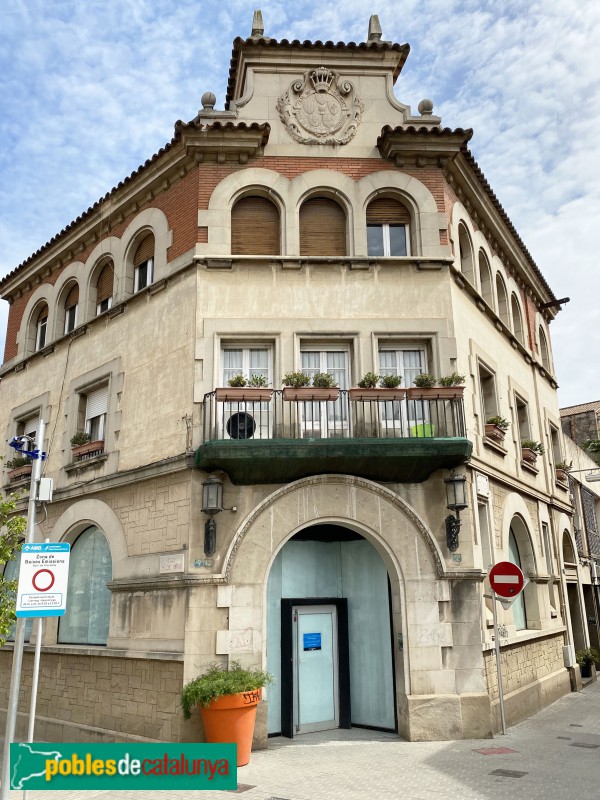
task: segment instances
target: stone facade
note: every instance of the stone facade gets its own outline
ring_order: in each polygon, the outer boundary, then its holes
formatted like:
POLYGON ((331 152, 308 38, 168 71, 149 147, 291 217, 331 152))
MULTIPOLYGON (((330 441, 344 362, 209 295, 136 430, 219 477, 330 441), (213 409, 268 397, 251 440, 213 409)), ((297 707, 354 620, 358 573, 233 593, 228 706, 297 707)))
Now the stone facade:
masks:
POLYGON ((383 42, 359 48, 253 40, 237 40, 226 110, 206 106, 189 124, 178 123, 172 142, 111 195, 114 211, 109 228, 96 206, 2 281, 0 288, 11 306, 0 393, 0 425, 8 439, 41 417, 46 423, 47 474, 55 484, 39 533, 77 548, 87 530, 98 530, 106 540, 111 567, 105 641, 61 644, 59 622, 45 624, 40 714, 48 737, 195 740, 203 733, 180 718, 176 694, 210 662, 257 664, 282 674, 259 708, 255 746, 284 727, 287 710, 282 661, 286 601, 347 608, 347 681, 356 699, 370 691, 380 715, 374 723, 414 740, 485 737, 497 730, 486 575, 491 563, 518 557, 529 582, 525 590, 526 628, 512 610, 500 614, 510 711, 539 708, 569 688, 561 647, 571 644, 569 622, 561 618, 559 533, 572 508, 547 455, 525 464, 520 441, 528 437, 560 449, 556 382, 547 352, 552 293, 466 147, 472 131, 444 129, 426 100, 415 117, 392 90, 407 55, 406 47, 383 42), (390 411, 379 399, 366 411, 347 393, 366 372, 389 373, 392 356, 407 389, 418 371, 465 375, 457 400, 396 399, 390 411), (291 405, 280 393, 283 376, 317 362, 319 371, 338 370, 343 400, 291 405), (73 456, 69 440, 89 421, 89 395, 105 388, 102 451, 86 461, 73 456), (215 393, 236 368, 248 377, 257 368, 274 392, 272 401, 217 401, 215 393), (467 496, 456 550, 449 547, 444 479, 452 469, 465 478, 467 496), (202 484, 210 473, 224 484, 214 552, 206 543, 202 484), (80 286, 79 327, 64 335, 64 297, 75 281, 80 286), (96 281, 109 258, 115 277, 110 307, 98 310, 96 281), (272 218, 277 219, 269 253, 238 251, 272 218), (271 214, 238 231, 232 218, 246 199, 271 214), (304 211, 312 199, 326 207, 341 253, 328 252, 330 230, 304 211), (137 251, 150 233, 153 243, 148 285, 141 286, 137 251), (485 424, 498 415, 509 423, 502 442, 486 437, 485 424), (234 467, 251 445, 271 455, 239 472, 234 467), (396 452, 393 476, 363 452, 396 452), (38 315, 47 306, 47 340, 39 346, 38 315), (403 227, 404 247, 392 252, 393 228, 403 227), (298 452, 325 453, 300 469, 298 452), (368 443, 357 432, 361 412, 372 435, 368 443), (363 678, 375 672, 377 689, 364 689, 363 678), (371 227, 386 245, 374 253, 371 227), (294 456, 284 456, 286 439, 294 439, 294 456), (369 579, 383 598, 375 608, 369 579), (390 206, 403 222, 389 222, 390 206), (240 424, 256 426, 240 437, 240 424))

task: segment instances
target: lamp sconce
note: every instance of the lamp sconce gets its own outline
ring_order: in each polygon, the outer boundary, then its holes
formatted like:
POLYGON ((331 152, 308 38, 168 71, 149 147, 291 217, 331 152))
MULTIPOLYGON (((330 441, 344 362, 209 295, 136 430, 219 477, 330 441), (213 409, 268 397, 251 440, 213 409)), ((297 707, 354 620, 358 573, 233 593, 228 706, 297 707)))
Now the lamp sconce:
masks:
POLYGON ((207 557, 214 555, 216 548, 216 538, 217 528, 214 516, 224 510, 237 511, 235 506, 227 509, 223 507, 222 503, 223 493, 223 481, 214 475, 210 475, 202 484, 202 511, 210 518, 205 522, 204 543, 204 552, 207 557))
POLYGON ((460 511, 467 508, 466 495, 466 478, 464 475, 460 476, 453 473, 449 478, 443 479, 446 485, 447 503, 447 508, 455 512, 455 516, 449 514, 445 520, 447 543, 448 549, 452 552, 456 551, 459 546, 459 534, 461 525, 460 516, 460 511))

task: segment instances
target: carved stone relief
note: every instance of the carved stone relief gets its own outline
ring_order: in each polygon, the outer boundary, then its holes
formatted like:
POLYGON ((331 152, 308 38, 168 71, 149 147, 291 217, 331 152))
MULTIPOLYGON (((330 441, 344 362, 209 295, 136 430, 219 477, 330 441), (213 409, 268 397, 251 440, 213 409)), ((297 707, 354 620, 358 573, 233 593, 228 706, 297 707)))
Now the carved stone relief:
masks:
POLYGON ((338 72, 322 67, 305 72, 302 77, 291 84, 287 92, 278 99, 277 106, 281 119, 291 137, 302 144, 323 144, 336 145, 345 144, 353 138, 359 125, 364 108, 362 101, 357 97, 353 84, 349 81, 341 78, 338 72))

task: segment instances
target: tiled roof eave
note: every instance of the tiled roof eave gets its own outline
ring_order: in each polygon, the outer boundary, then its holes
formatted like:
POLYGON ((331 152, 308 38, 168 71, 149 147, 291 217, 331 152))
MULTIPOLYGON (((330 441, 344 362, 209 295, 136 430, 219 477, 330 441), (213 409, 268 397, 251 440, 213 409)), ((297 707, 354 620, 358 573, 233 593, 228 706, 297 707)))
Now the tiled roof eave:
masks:
POLYGON ((394 70, 393 79, 395 83, 408 57, 410 50, 410 45, 380 41, 356 43, 352 42, 346 43, 329 41, 323 42, 319 40, 314 42, 307 40, 303 41, 297 40, 290 41, 286 39, 278 40, 265 37, 257 37, 245 39, 238 37, 234 40, 232 50, 225 103, 225 108, 229 109, 234 97, 235 86, 241 53, 244 47, 253 47, 258 46, 282 49, 303 49, 312 50, 319 49, 356 51, 397 52, 399 56, 398 61, 394 70))

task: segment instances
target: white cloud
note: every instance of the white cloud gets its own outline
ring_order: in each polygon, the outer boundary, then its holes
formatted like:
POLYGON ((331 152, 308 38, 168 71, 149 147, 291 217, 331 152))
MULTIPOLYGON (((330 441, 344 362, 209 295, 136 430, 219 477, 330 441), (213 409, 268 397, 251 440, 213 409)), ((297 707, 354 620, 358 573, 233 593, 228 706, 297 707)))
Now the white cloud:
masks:
MULTIPOLYGON (((573 298, 552 326, 553 347, 564 406, 600 397, 598 382, 585 368, 591 343, 597 351, 599 323, 597 307, 600 280, 594 257, 594 235, 600 209, 600 163, 596 143, 600 112, 600 88, 597 76, 597 42, 600 37, 600 6, 563 0, 496 2, 492 0, 381 0, 377 9, 385 39, 411 43, 411 54, 397 83, 396 95, 415 109, 421 98, 430 96, 445 125, 475 128, 471 150, 555 293, 573 298)), ((15 267, 160 148, 172 135, 174 121, 195 116, 203 91, 213 90, 223 105, 233 37, 249 35, 255 3, 246 1, 188 0, 22 0, 0 10, 0 93, 4 99, 0 130, 0 275, 15 267)), ((347 0, 342 8, 304 0, 293 4, 272 0, 261 3, 267 35, 277 38, 365 41, 369 13, 362 0, 347 0)), ((1 303, 0 326, 5 326, 6 304, 1 303)))

